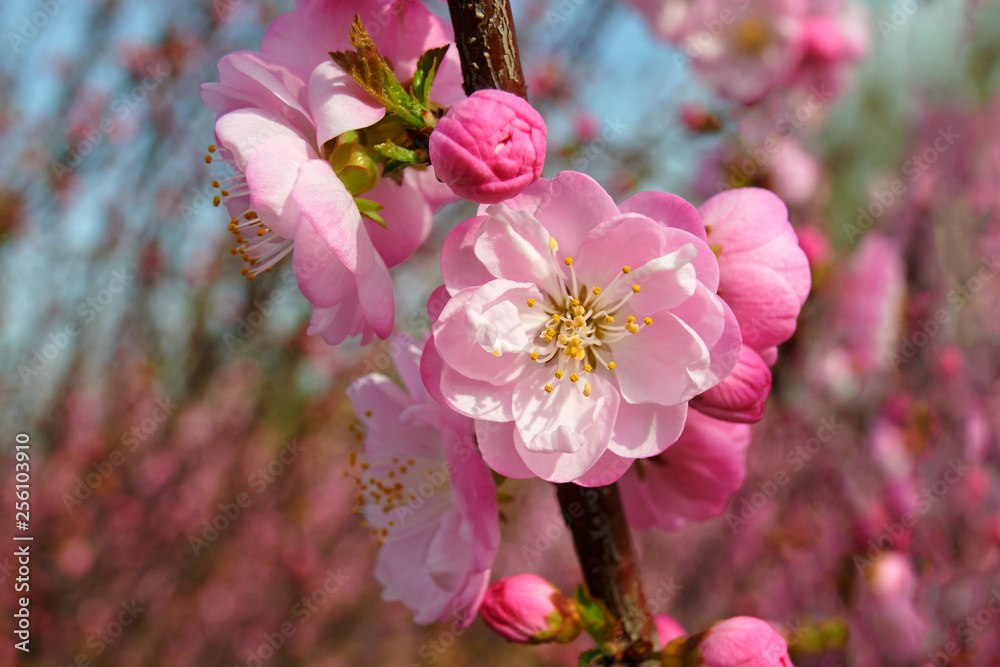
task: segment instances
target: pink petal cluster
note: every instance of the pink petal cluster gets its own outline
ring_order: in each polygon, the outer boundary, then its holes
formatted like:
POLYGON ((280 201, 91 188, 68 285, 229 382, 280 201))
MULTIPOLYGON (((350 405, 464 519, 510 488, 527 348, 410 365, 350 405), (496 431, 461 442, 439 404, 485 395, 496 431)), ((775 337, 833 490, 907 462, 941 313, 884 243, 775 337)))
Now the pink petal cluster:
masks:
POLYGON ((562 643, 572 641, 580 634, 582 627, 573 602, 546 580, 534 574, 521 574, 499 580, 487 590, 480 611, 483 620, 490 629, 509 641, 519 643, 537 643, 554 641, 562 643))
POLYGON ((741 616, 720 621, 707 630, 692 636, 676 638, 668 644, 664 652, 664 665, 698 665, 705 667, 792 667, 786 640, 767 623, 757 618, 741 616))
MULTIPOLYGON (((770 365, 777 359, 776 346, 790 338, 796 329, 798 315, 810 291, 811 277, 808 260, 799 246, 797 235, 788 220, 787 208, 779 198, 767 190, 756 188, 742 188, 718 193, 698 208, 708 233, 708 241, 718 255, 720 275, 719 291, 738 319, 744 343, 755 351, 770 365)), ((741 355, 741 361, 753 364, 750 358, 741 355)))
POLYGON ((445 408, 427 396, 418 365, 422 349, 401 333, 392 340, 392 358, 406 390, 400 388, 383 374, 370 374, 352 382, 347 392, 365 433, 365 463, 356 478, 360 489, 361 507, 368 525, 383 543, 375 565, 375 576, 384 587, 383 600, 398 600, 414 611, 418 624, 459 619, 463 627, 473 621, 485 593, 499 544, 498 510, 495 484, 475 445, 472 421, 445 408))
POLYGON ((661 650, 667 644, 678 637, 685 636, 687 633, 681 624, 672 616, 665 614, 658 614, 654 616, 654 623, 656 630, 658 642, 654 647, 657 650, 661 650))
POLYGON ((429 345, 422 364, 432 387, 454 409, 477 420, 477 439, 487 464, 499 473, 516 478, 539 477, 551 481, 603 486, 619 479, 634 459, 656 456, 677 440, 684 426, 689 400, 721 382, 736 365, 740 347, 739 326, 730 308, 716 294, 719 267, 696 209, 679 197, 654 191, 637 194, 617 206, 600 185, 584 174, 564 171, 551 181, 542 178, 515 199, 480 209, 480 215, 461 223, 446 239, 441 260, 444 283, 450 297, 433 326, 433 351, 429 345))
POLYGON ((631 467, 621 480, 620 489, 629 524, 640 529, 657 527, 669 530, 678 530, 691 522, 707 520, 721 514, 730 496, 742 486, 746 472, 746 459, 751 437, 750 425, 717 420, 693 410, 688 413, 683 432, 676 442, 660 455, 640 461, 631 467))
POLYGON ((487 204, 498 203, 515 196, 541 176, 545 158, 547 128, 541 116, 527 101, 516 95, 500 90, 489 89, 476 91, 466 99, 454 105, 438 123, 431 136, 429 147, 431 161, 439 178, 458 196, 479 203, 487 204))
MULTIPOLYGON (((376 336, 388 337, 394 325, 394 298, 388 268, 404 261, 429 234, 434 206, 441 204, 440 186, 430 170, 407 169, 401 185, 381 178, 363 196, 385 207, 380 213, 386 228, 362 216, 352 195, 328 161, 328 153, 343 133, 367 127, 382 119, 386 110, 330 60, 329 51, 350 48, 347 37, 352 18, 358 12, 403 80, 411 76, 417 59, 426 49, 453 41, 451 29, 419 3, 324 2, 303 0, 298 9, 275 20, 264 35, 260 52, 241 51, 224 56, 218 64, 220 81, 202 86, 202 100, 217 115, 218 156, 238 173, 221 188, 237 243, 232 253, 242 255, 245 275, 252 277, 268 269, 294 249, 293 265, 300 289, 314 307, 309 333, 321 333, 331 345, 360 334, 364 343, 376 336)), ((444 105, 463 99, 456 53, 448 55, 434 84, 433 99, 444 105)))

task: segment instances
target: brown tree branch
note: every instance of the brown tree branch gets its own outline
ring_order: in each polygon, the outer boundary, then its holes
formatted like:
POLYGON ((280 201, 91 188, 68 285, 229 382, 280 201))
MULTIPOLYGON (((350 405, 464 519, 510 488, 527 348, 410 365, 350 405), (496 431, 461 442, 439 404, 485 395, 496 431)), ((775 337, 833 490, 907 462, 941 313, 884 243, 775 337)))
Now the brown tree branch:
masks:
POLYGON ((622 621, 621 635, 616 642, 622 647, 650 638, 652 633, 652 619, 649 613, 631 533, 625 516, 619 491, 616 483, 604 487, 588 488, 569 483, 557 485, 557 494, 567 525, 571 531, 587 588, 591 596, 604 602, 611 613, 622 621))
POLYGON ((469 96, 477 90, 490 88, 503 90, 527 99, 527 86, 522 72, 515 30, 509 0, 448 0, 449 7, 462 66, 464 89, 469 96))

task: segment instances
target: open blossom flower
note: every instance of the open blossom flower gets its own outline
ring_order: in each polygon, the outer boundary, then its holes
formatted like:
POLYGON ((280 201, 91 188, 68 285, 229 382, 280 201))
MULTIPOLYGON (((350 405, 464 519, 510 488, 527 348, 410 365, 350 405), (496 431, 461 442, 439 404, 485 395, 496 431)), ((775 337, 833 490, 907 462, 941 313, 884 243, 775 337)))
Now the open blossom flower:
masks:
POLYGON ((632 460, 658 455, 676 440, 684 426, 688 401, 719 383, 735 366, 741 340, 735 316, 716 294, 719 268, 696 210, 677 196, 654 192, 639 193, 618 206, 592 178, 576 172, 563 172, 551 181, 542 178, 514 199, 481 209, 481 215, 461 223, 445 240, 441 268, 450 298, 433 326, 434 355, 424 363, 442 366, 437 389, 450 407, 477 420, 477 438, 487 464, 505 476, 594 485, 608 484, 622 475, 632 460))
POLYGON ((383 600, 398 600, 415 612, 416 623, 459 619, 464 627, 473 621, 486 591, 499 543, 498 509, 494 482, 474 443, 472 421, 441 406, 426 394, 418 365, 422 349, 402 333, 393 339, 392 357, 405 386, 405 391, 382 374, 370 374, 354 381, 346 391, 365 431, 365 463, 353 462, 358 471, 352 475, 359 487, 359 507, 371 532, 380 539, 381 548, 375 566, 375 576, 384 587, 383 600))
POLYGON ((768 364, 773 364, 777 356, 776 346, 790 338, 796 329, 798 315, 810 291, 811 277, 808 261, 798 242, 794 229, 788 221, 788 214, 784 203, 771 192, 757 188, 742 188, 718 193, 698 208, 707 231, 708 241, 717 253, 720 273, 719 292, 738 318, 744 344, 758 352, 768 364))
POLYGON ((776 85, 785 80, 800 60, 800 36, 807 0, 762 0, 735 5, 727 0, 700 0, 693 4, 686 19, 682 43, 684 52, 693 59, 693 69, 697 75, 715 89, 721 96, 749 104, 757 102, 776 85), (722 20, 726 15, 732 18, 727 23, 722 20))
MULTIPOLYGON (((441 189, 430 169, 407 168, 400 183, 381 178, 370 147, 395 135, 391 125, 370 128, 385 116, 385 109, 332 61, 328 51, 348 47, 347 35, 355 12, 361 12, 375 32, 375 40, 403 80, 412 77, 416 59, 426 50, 452 41, 451 27, 434 17, 421 3, 303 2, 296 10, 277 19, 264 34, 260 53, 245 51, 229 54, 219 61, 220 82, 202 86, 202 99, 219 117, 216 124, 218 151, 212 145, 208 160, 221 159, 238 173, 221 186, 220 196, 232 217, 230 227, 238 244, 231 250, 246 262, 242 272, 251 280, 294 250, 293 264, 300 289, 315 307, 309 333, 321 333, 331 345, 360 334, 364 343, 376 336, 388 337, 394 325, 394 299, 388 268, 405 260, 428 235, 432 222, 432 205, 441 203, 441 189), (359 195, 378 206, 384 227, 362 213, 354 197, 359 195)), ((456 54, 448 54, 433 85, 432 100, 447 105, 463 98, 456 54)))
POLYGON ((643 15, 650 24, 650 28, 657 37, 666 41, 673 41, 681 34, 692 5, 696 0, 626 0, 630 4, 643 15))
POLYGON ((574 640, 580 634, 582 627, 575 603, 546 580, 534 574, 521 574, 499 580, 488 589, 481 608, 482 620, 495 632, 509 641, 520 643, 567 642, 574 640))
POLYGON ((515 196, 541 176, 545 158, 547 129, 541 116, 526 100, 509 92, 489 89, 478 91, 452 107, 438 123, 430 137, 429 152, 439 178, 461 197, 479 203, 498 203, 515 196))
POLYGON ((624 507, 630 524, 641 529, 657 527, 676 531, 693 521, 704 521, 722 513, 730 496, 742 486, 746 472, 746 455, 752 437, 749 425, 726 422, 711 418, 692 410, 689 414, 683 432, 678 440, 662 454, 642 461, 630 469, 621 480, 620 486, 624 507))
POLYGON ((698 665, 705 667, 792 667, 786 640, 766 622, 753 617, 735 617, 718 622, 706 631, 687 637, 679 637, 668 643, 664 653, 663 666, 680 667, 686 665, 698 665))

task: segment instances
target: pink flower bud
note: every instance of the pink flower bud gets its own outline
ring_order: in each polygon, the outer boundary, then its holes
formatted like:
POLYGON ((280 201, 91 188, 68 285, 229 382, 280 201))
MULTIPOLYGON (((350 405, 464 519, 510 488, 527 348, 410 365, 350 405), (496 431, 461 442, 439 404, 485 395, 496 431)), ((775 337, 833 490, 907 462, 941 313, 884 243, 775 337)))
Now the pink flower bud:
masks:
POLYGON ((753 423, 759 421, 763 416, 766 399, 769 394, 772 380, 770 369, 758 353, 744 343, 735 368, 723 382, 705 392, 692 401, 691 406, 708 416, 727 421, 741 423, 753 423))
POLYGON ((482 204, 498 203, 515 196, 540 177, 544 164, 547 128, 540 114, 525 100, 513 94, 498 90, 488 89, 474 92, 471 96, 453 106, 437 124, 430 138, 429 151, 435 173, 460 197, 482 204))
POLYGON ((657 648, 664 646, 670 642, 675 638, 685 636, 686 632, 681 624, 670 615, 662 614, 658 614, 654 616, 654 623, 659 642, 657 648))
POLYGON ((546 580, 533 574, 520 574, 497 581, 486 592, 480 611, 483 620, 492 630, 509 641, 518 643, 567 642, 574 640, 581 632, 580 620, 573 602, 546 580))
POLYGON ((756 667, 793 667, 787 648, 787 641, 765 621, 751 617, 734 617, 717 623, 704 632, 688 637, 681 637, 670 642, 664 652, 663 665, 698 665, 702 667, 743 667, 749 665, 756 667))

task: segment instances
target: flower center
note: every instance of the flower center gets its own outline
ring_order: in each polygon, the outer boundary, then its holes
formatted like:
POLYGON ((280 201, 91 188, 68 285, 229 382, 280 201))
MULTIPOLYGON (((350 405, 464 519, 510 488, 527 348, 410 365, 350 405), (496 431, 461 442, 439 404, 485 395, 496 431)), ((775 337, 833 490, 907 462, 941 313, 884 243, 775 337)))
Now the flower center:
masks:
POLYGON ((758 18, 749 18, 735 27, 734 38, 734 44, 737 51, 747 56, 755 57, 762 54, 770 42, 770 32, 766 23, 758 18))
MULTIPOLYGON (((553 365, 555 382, 567 378, 574 384, 583 379, 583 396, 591 395, 591 386, 585 376, 599 366, 614 371, 615 363, 611 358, 610 345, 626 336, 635 334, 652 324, 652 318, 647 316, 640 321, 633 315, 623 316, 619 314, 633 296, 641 291, 640 285, 630 279, 631 267, 625 265, 607 285, 590 287, 578 281, 572 257, 566 256, 562 261, 568 270, 568 277, 561 271, 556 272, 560 289, 556 294, 546 295, 544 304, 537 304, 533 298, 528 300, 528 307, 541 306, 549 317, 539 330, 535 347, 530 356, 535 363, 553 365), (609 295, 621 293, 620 284, 624 281, 633 283, 623 296, 614 297, 609 295)), ((550 236, 549 250, 557 260, 558 242, 550 236)), ((548 383, 543 386, 546 393, 554 390, 553 384, 548 383)))
MULTIPOLYGON (((251 282, 261 272, 271 272, 273 266, 292 250, 293 240, 280 237, 262 222, 255 212, 249 208, 239 217, 231 218, 228 228, 235 238, 236 245, 230 248, 230 254, 240 256, 244 264, 240 273, 251 282)), ((210 145, 204 161, 209 164, 217 161, 226 163, 237 173, 220 181, 215 179, 211 183, 212 187, 219 190, 219 194, 213 197, 213 206, 219 207, 223 201, 228 198, 235 200, 242 198, 249 204, 249 190, 245 175, 237 169, 229 151, 210 145), (218 152, 218 160, 212 157, 218 152)))
MULTIPOLYGON (((386 457, 362 462, 355 451, 349 454, 349 469, 344 471, 343 476, 354 481, 357 491, 353 513, 365 516, 361 526, 368 529, 381 546, 390 533, 406 530, 408 526, 415 530, 421 529, 421 521, 407 522, 417 512, 435 514, 443 513, 451 503, 450 476, 447 463, 442 461, 394 457, 386 457)), ((358 440, 364 440, 363 427, 352 423, 349 427, 358 434, 358 440)))

